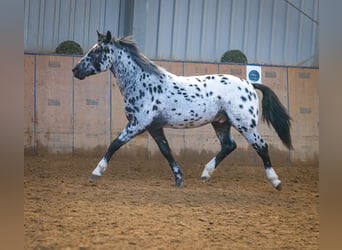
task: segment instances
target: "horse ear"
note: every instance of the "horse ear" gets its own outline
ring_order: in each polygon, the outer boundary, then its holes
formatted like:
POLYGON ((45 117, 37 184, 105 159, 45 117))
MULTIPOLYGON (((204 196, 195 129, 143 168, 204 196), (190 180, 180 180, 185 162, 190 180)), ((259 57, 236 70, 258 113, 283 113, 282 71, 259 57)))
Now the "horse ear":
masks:
POLYGON ((99 38, 101 34, 100 34, 98 30, 96 31, 97 33, 98 38, 99 38))
POLYGON ((106 42, 110 42, 112 38, 111 32, 108 30, 106 36, 106 42))

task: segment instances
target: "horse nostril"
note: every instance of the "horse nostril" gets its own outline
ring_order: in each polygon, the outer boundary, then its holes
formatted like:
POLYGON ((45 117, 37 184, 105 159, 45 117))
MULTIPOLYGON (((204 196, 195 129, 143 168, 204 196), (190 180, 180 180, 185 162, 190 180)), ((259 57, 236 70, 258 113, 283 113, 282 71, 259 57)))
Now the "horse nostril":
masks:
POLYGON ((77 68, 76 67, 72 69, 72 72, 75 73, 77 72, 77 68))

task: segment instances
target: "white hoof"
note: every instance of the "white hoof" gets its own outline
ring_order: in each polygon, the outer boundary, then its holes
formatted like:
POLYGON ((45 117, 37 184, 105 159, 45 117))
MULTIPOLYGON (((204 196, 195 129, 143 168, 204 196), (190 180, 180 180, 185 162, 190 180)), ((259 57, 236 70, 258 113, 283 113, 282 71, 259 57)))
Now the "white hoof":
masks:
POLYGON ((271 181, 273 186, 274 187, 278 190, 280 191, 282 186, 281 184, 283 183, 278 179, 274 180, 271 181))
POLYGON ((90 178, 90 183, 95 184, 97 184, 97 182, 100 178, 102 176, 94 175, 92 174, 90 178))
POLYGON ((279 191, 281 191, 282 187, 282 183, 279 179, 278 182, 278 184, 274 187, 279 191))
POLYGON ((208 182, 210 179, 210 177, 208 176, 201 176, 202 183, 203 182, 208 182))

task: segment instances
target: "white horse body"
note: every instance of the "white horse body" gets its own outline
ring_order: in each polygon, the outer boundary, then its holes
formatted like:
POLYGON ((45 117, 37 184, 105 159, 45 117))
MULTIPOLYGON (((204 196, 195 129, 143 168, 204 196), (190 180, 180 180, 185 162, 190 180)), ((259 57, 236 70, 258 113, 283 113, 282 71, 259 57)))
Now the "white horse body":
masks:
MULTIPOLYGON (((248 124, 241 124, 241 121, 245 121, 249 120, 251 115, 248 111, 247 107, 240 108, 238 103, 241 102, 241 93, 246 88, 250 92, 255 94, 248 106, 258 107, 258 97, 252 85, 245 81, 237 77, 230 75, 212 75, 192 76, 186 77, 173 75, 171 79, 163 83, 163 87, 165 87, 166 95, 161 93, 159 98, 165 103, 165 108, 161 113, 166 116, 168 123, 164 126, 174 128, 192 128, 205 125, 214 121, 223 122, 228 118, 234 127, 238 125, 235 121, 240 120, 239 125, 243 126, 248 126, 248 124), (223 77, 227 78, 227 84, 223 84, 220 80, 223 77), (219 111, 225 111, 228 116, 227 118, 219 111), (179 98, 172 98, 175 94, 179 98)), ((258 108, 254 111, 257 112, 258 108)))

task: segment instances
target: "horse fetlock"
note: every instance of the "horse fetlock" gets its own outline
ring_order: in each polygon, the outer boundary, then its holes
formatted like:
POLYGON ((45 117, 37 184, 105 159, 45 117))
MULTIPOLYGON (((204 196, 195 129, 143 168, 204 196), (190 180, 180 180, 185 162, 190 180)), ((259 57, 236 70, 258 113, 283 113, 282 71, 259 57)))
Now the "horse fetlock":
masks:
POLYGON ((209 180, 212 172, 214 171, 210 171, 210 173, 207 168, 204 168, 203 173, 202 171, 201 178, 203 182, 205 182, 209 180))
POLYGON ((268 167, 270 168, 266 168, 266 173, 267 177, 272 184, 277 190, 281 190, 281 182, 278 178, 278 176, 272 167, 268 167))
POLYGON ((97 167, 92 171, 92 175, 95 176, 100 176, 98 177, 102 176, 103 171, 102 173, 101 170, 99 167, 97 167))
POLYGON ((94 170, 93 169, 92 175, 101 176, 102 176, 102 175, 105 171, 107 167, 107 161, 103 158, 98 164, 94 170))
POLYGON ((203 181, 207 181, 209 180, 212 173, 214 172, 216 163, 216 157, 214 157, 211 161, 207 163, 203 170, 202 175, 201 173, 201 178, 203 181))
POLYGON ((266 167, 266 173, 267 177, 270 181, 275 180, 279 179, 278 178, 278 176, 272 167, 268 167, 267 169, 266 167))

